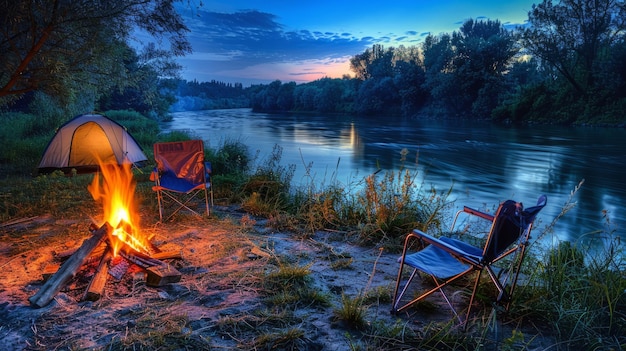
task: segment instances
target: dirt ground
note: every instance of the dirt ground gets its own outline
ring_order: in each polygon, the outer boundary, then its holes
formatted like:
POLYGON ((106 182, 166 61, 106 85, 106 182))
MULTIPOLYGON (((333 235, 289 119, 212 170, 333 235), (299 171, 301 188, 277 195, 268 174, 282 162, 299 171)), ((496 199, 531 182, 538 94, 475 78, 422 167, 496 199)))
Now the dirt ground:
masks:
MULTIPOLYGON (((88 264, 81 268, 74 279, 46 307, 34 308, 28 301, 42 286, 42 272, 47 265, 57 260, 60 253, 79 247, 90 234, 88 230, 91 219, 59 220, 45 216, 2 224, 0 231, 0 343, 7 350, 150 349, 156 344, 149 339, 174 340, 175 347, 169 347, 167 342, 161 342, 159 349, 190 349, 219 350, 258 349, 261 344, 267 349, 344 350, 374 349, 362 340, 368 336, 336 320, 334 311, 342 304, 342 296, 354 297, 370 291, 393 292, 398 268, 398 254, 386 252, 378 248, 365 248, 344 241, 339 233, 321 232, 305 238, 268 229, 264 220, 252 218, 227 208, 217 208, 218 220, 193 218, 166 224, 155 224, 142 230, 151 236, 153 245, 163 251, 181 251, 182 259, 168 261, 182 274, 181 281, 160 287, 147 287, 143 270, 132 265, 119 281, 109 277, 102 297, 96 301, 81 301, 90 273, 88 264), (288 262, 291 266, 308 267, 315 288, 331 299, 328 306, 301 304, 285 318, 284 324, 263 317, 263 310, 272 310, 267 304, 267 292, 263 292, 263 277, 288 262), (260 337, 282 328, 285 335, 296 330, 304 331, 294 344, 262 344, 260 337)), ((393 335, 418 335, 430 322, 445 322, 452 318, 450 311, 437 300, 429 313, 391 315, 389 298, 368 305, 366 319, 369 325, 379 324, 404 330, 393 335)), ((492 344, 484 349, 498 349, 510 335, 509 327, 497 322, 497 327, 483 333, 492 344)), ((530 349, 543 349, 551 343, 548 338, 537 338, 523 344, 530 349)))

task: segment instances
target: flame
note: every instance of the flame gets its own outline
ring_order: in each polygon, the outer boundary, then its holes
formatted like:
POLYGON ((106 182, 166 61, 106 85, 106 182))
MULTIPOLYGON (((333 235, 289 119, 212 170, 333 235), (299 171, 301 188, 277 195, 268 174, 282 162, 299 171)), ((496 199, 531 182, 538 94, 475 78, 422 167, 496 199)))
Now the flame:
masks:
POLYGON ((112 163, 105 164, 100 162, 100 173, 96 174, 88 189, 94 200, 101 202, 103 206, 103 221, 109 223, 114 229, 112 233, 109 233, 109 238, 113 249, 114 255, 117 255, 121 247, 125 244, 132 248, 141 252, 149 252, 148 239, 141 235, 139 225, 140 221, 139 216, 134 203, 136 182, 133 177, 130 163, 124 163, 123 165, 111 164, 112 163))

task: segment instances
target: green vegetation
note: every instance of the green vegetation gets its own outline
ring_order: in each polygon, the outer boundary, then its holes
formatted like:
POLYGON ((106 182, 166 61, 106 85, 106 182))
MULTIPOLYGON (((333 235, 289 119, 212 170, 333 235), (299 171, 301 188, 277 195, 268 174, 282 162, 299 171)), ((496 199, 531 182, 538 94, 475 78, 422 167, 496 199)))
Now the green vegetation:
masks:
MULTIPOLYGON (((296 349, 312 345, 299 325, 303 317, 293 310, 312 308, 332 309, 333 325, 351 331, 345 336, 354 349, 388 349, 409 348, 430 349, 453 348, 471 350, 487 343, 487 334, 497 331, 493 313, 498 313, 498 318, 517 325, 538 324, 564 348, 581 346, 585 349, 609 348, 619 349, 625 346, 626 323, 623 312, 626 308, 623 245, 607 232, 605 250, 592 255, 587 247, 565 243, 553 248, 534 248, 523 269, 524 282, 519 286, 511 311, 504 315, 488 308, 474 318, 472 331, 463 332, 454 326, 455 319, 427 324, 418 332, 409 328, 400 320, 391 324, 373 317, 373 310, 389 307, 391 287, 369 287, 375 275, 375 268, 366 287, 354 296, 343 294, 340 305, 331 305, 329 296, 315 287, 310 277, 312 261, 304 254, 297 257, 271 256, 264 270, 247 274, 248 284, 264 294, 264 304, 248 314, 223 317, 217 323, 224 333, 242 338, 241 347, 251 349, 275 346, 296 349)), ((215 149, 206 149, 207 157, 221 173, 214 178, 216 198, 223 205, 238 204, 251 212, 240 223, 244 230, 255 221, 250 215, 267 218, 269 225, 281 230, 289 230, 305 239, 315 231, 331 229, 336 239, 397 252, 407 230, 415 227, 437 231, 447 214, 447 192, 439 193, 423 187, 403 165, 400 170, 372 174, 356 184, 341 186, 332 180, 326 185, 311 183, 295 190, 291 186, 292 167, 280 164, 281 148, 277 145, 269 160, 258 161, 241 142, 228 140, 215 149)), ((31 177, 32 168, 53 132, 49 125, 56 118, 37 119, 31 116, 12 114, 4 117, 13 133, 2 134, 7 142, 38 146, 24 147, 18 157, 9 149, 0 152, 3 167, 11 164, 10 171, 5 171, 0 180, 0 222, 49 214, 59 219, 93 218, 99 213, 86 189, 92 177, 87 175, 66 176, 60 173, 31 177)), ((169 344, 186 345, 206 345, 206 340, 193 340, 185 331, 187 322, 183 316, 150 317, 150 310, 138 318, 137 331, 154 319, 163 324, 151 339, 139 332, 126 339, 112 342, 113 349, 148 348, 169 344)), ((109 111, 109 115, 139 135, 145 132, 139 139, 146 150, 155 140, 166 141, 194 138, 190 133, 159 134, 154 121, 132 111, 109 111)), ((137 190, 143 217, 157 218, 155 199, 152 193, 148 169, 136 170, 137 190)), ((319 243, 329 267, 334 270, 350 270, 352 263, 351 255, 334 251, 332 243, 319 243)), ((514 349, 527 344, 535 336, 522 329, 498 342, 498 347, 514 349)), ((564 215, 574 204, 568 203, 554 221, 564 215)), ((47 245, 45 239, 37 242, 32 248, 47 245)), ((409 152, 404 151, 399 153, 405 162, 409 152)), ((68 229, 67 238, 79 235, 68 229)), ((550 226, 535 240, 548 234, 550 226)))
POLYGON ((353 77, 325 78, 304 84, 276 81, 244 88, 240 83, 185 81, 178 77, 181 68, 173 59, 190 51, 186 37, 187 29, 174 9, 172 0, 133 1, 116 0, 107 2, 107 11, 70 2, 55 10, 51 3, 33 12, 26 1, 11 2, 4 17, 14 20, 1 22, 0 56, 6 64, 0 77, 0 106, 4 111, 25 112, 41 116, 44 111, 57 108, 72 116, 91 110, 134 110, 153 119, 165 120, 169 111, 248 107, 258 111, 275 112, 293 111, 377 116, 390 114, 418 117, 489 119, 502 123, 521 123, 623 125, 626 121, 623 112, 626 103, 626 70, 621 63, 626 57, 626 21, 622 3, 611 0, 591 1, 543 1, 529 10, 528 27, 512 28, 495 20, 467 19, 456 32, 426 35, 422 44, 406 47, 386 47, 376 44, 349 59, 353 77), (134 23, 158 39, 168 39, 172 45, 169 51, 148 44, 138 49, 128 43, 128 32, 134 23), (30 52, 25 57, 17 56, 13 52, 30 52), (42 38, 39 44, 30 38, 42 38))
MULTIPOLYGON (((189 52, 184 26, 168 0, 128 1, 108 1, 106 6, 81 6, 82 2, 42 2, 38 12, 31 12, 26 1, 7 2, 2 24, 0 91, 1 122, 0 142, 11 147, 0 150, 0 222, 49 214, 58 219, 94 217, 98 212, 86 189, 91 176, 53 174, 35 177, 34 168, 56 128, 76 114, 99 109, 128 128, 150 157, 153 142, 192 139, 193 133, 159 134, 157 120, 165 119, 178 94, 178 108, 195 109, 250 106, 257 110, 368 114, 377 115, 383 113, 486 119, 508 123, 623 124, 626 101, 626 48, 623 3, 608 0, 541 2, 529 13, 530 28, 508 31, 497 21, 466 21, 457 32, 428 36, 420 47, 385 48, 378 44, 350 59, 355 78, 323 79, 305 84, 275 82, 246 88, 216 82, 204 83, 180 81, 171 57, 189 52), (125 42, 132 24, 143 26, 150 33, 170 40, 172 51, 164 52, 147 45, 138 53, 125 42), (13 52, 29 52, 33 55, 13 56, 13 52), (568 33, 588 33, 576 38, 568 33)), ((298 188, 292 188, 293 167, 281 165, 282 149, 277 145, 268 160, 259 160, 239 141, 227 140, 214 149, 206 149, 207 159, 213 163, 216 201, 225 205, 238 204, 250 215, 264 217, 276 229, 289 230, 304 238, 319 230, 330 230, 343 240, 397 251, 406 232, 412 228, 439 230, 448 210, 447 193, 425 188, 408 168, 373 174, 352 184, 340 184, 333 178, 323 185, 313 181, 298 188)), ((532 337, 519 329, 496 345, 487 345, 485 334, 496 329, 495 314, 476 316, 474 331, 462 332, 450 321, 425 325, 418 333, 401 322, 385 323, 368 313, 372 308, 387 308, 390 293, 386 288, 366 289, 355 296, 342 295, 341 306, 329 306, 329 299, 310 283, 310 262, 276 256, 267 271, 257 272, 251 284, 265 294, 264 306, 246 314, 225 316, 217 320, 217 328, 234 337, 254 335, 238 345, 245 349, 303 349, 313 345, 299 325, 304 317, 293 312, 304 305, 333 309, 334 322, 351 331, 345 335, 353 350, 394 349, 523 349, 532 337)), ((501 317, 514 326, 532 322, 554 337, 557 348, 618 349, 626 348, 626 287, 623 245, 610 233, 606 233, 604 251, 591 253, 588 247, 566 243, 536 252, 537 261, 528 260, 512 311, 501 317)), ((112 340, 110 349, 154 349, 173 344, 188 348, 203 347, 205 340, 188 339, 186 316, 164 315, 155 308, 141 310, 131 336, 122 341, 112 340)), ((148 168, 136 170, 143 217, 157 218, 148 168)), ((331 269, 350 269, 351 257, 328 250, 331 269)), ((33 244, 33 248, 45 245, 45 238, 33 244)), ((400 151, 404 163, 409 151, 400 151)), ((78 234, 67 231, 68 240, 78 234)))
POLYGON ((350 63, 355 77, 338 79, 325 78, 305 84, 275 82, 250 88, 251 108, 260 111, 309 111, 377 115, 401 114, 408 116, 484 119, 507 123, 581 124, 623 125, 626 121, 622 112, 626 103, 626 71, 621 63, 626 57, 624 13, 622 3, 610 0, 594 1, 561 1, 555 4, 546 0, 529 9, 529 25, 524 28, 507 28, 498 21, 468 19, 458 31, 427 36, 421 45, 413 47, 384 47, 378 44, 351 58, 350 63))
POLYGON ((61 2, 45 2, 35 6, 29 1, 14 1, 4 7, 0 23, 0 60, 3 64, 0 76, 0 106, 22 111, 36 98, 35 94, 45 94, 68 112, 73 109, 82 112, 98 109, 126 109, 131 107, 135 110, 156 117, 162 116, 173 102, 173 97, 166 88, 165 79, 177 77, 180 67, 172 58, 192 52, 186 37, 188 30, 174 6, 175 1, 169 0, 140 1, 134 0, 108 0, 104 2, 86 3, 81 1, 61 2), (136 49, 138 42, 134 41, 132 32, 139 29, 146 32, 156 40, 146 40, 136 49), (154 41, 169 43, 169 49, 156 48, 154 41))
POLYGON ((614 349, 623 348, 626 341, 623 337, 626 333, 626 321, 624 313, 626 309, 626 282, 624 275, 626 264, 624 260, 624 249, 618 237, 606 237, 605 247, 598 252, 592 253, 591 248, 584 245, 575 246, 568 242, 563 242, 543 255, 527 284, 522 287, 519 299, 524 302, 515 307, 514 314, 527 319, 541 321, 555 326, 556 338, 562 341, 565 348, 590 350, 599 348, 614 349))
POLYGON ((432 188, 425 190, 423 184, 418 183, 418 174, 405 167, 407 149, 400 152, 402 164, 400 171, 378 172, 345 187, 332 178, 327 185, 318 185, 312 178, 307 184, 295 189, 290 188, 295 165, 285 166, 280 164, 282 149, 276 145, 272 155, 246 179, 238 196, 242 198, 242 207, 249 213, 268 217, 272 226, 277 229, 285 229, 306 235, 319 230, 339 230, 354 234, 360 243, 372 245, 378 243, 395 248, 402 243, 403 237, 411 228, 440 228, 443 216, 449 205, 447 198, 451 190, 441 193, 432 188))

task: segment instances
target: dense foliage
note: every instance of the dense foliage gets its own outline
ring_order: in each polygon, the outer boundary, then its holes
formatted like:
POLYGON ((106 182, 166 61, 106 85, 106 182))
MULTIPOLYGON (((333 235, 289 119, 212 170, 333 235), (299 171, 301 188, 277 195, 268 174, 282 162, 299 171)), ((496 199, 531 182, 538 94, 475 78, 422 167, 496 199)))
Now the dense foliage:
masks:
POLYGON ((168 81, 170 86, 174 88, 173 92, 177 97, 176 102, 171 106, 170 111, 188 111, 214 109, 249 107, 249 100, 241 83, 231 84, 220 82, 214 80, 209 82, 188 81, 177 79, 168 81))
POLYGON ((8 106, 17 99, 22 106, 32 102, 35 93, 53 96, 59 105, 70 106, 82 111, 93 109, 97 100, 102 96, 105 106, 130 105, 127 100, 137 100, 138 110, 164 112, 164 108, 155 91, 159 78, 175 76, 179 68, 171 58, 191 52, 191 47, 185 36, 188 30, 174 7, 175 0, 105 0, 101 1, 71 0, 34 1, 30 0, 4 1, 0 22, 0 106, 8 106), (168 49, 157 49, 150 39, 138 43, 137 36, 159 40, 164 39, 171 44, 168 49), (113 101, 127 94, 121 102, 113 101))
POLYGON ((623 111, 626 106, 626 45, 624 33, 626 26, 626 3, 616 0, 565 0, 556 2, 545 0, 529 9, 527 25, 516 28, 507 27, 497 20, 468 20, 452 33, 429 34, 419 46, 386 47, 376 44, 353 56, 349 62, 354 77, 326 78, 303 84, 279 81, 247 87, 237 83, 185 81, 177 77, 180 67, 172 58, 191 52, 185 36, 187 29, 173 6, 178 0, 121 0, 92 2, 56 0, 43 3, 21 0, 10 3, 0 17, 0 63, 0 106, 7 110, 31 113, 56 108, 71 116, 88 110, 131 109, 157 119, 167 118, 168 112, 223 108, 252 107, 255 111, 279 112, 283 111, 372 115, 390 114, 417 116, 487 119, 511 123, 542 123, 622 125, 626 122, 623 111), (169 40, 171 48, 162 50, 146 39, 141 47, 132 39, 138 27, 149 37, 169 40))
POLYGON ((421 115, 486 119, 516 123, 523 122, 623 125, 626 121, 623 111, 626 106, 626 72, 623 63, 626 58, 625 28, 626 24, 626 6, 623 1, 605 0, 596 1, 582 0, 559 1, 558 5, 546 0, 530 9, 528 26, 508 30, 498 21, 469 19, 457 31, 435 35, 428 35, 419 47, 384 47, 378 44, 351 58, 350 63, 355 78, 331 79, 327 78, 301 85, 277 82, 250 88, 251 108, 260 111, 306 111, 369 114, 393 113, 412 116, 421 115))

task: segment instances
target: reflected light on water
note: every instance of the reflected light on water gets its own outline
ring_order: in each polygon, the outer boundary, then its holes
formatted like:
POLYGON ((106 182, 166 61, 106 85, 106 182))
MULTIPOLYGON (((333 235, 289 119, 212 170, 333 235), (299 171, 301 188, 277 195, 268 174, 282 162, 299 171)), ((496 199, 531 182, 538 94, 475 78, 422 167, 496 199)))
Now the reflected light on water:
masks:
POLYGON ((575 195, 576 207, 559 220, 551 240, 577 240, 581 237, 605 228, 604 210, 608 211, 612 230, 623 239, 626 225, 626 185, 621 178, 626 165, 626 129, 570 128, 553 126, 529 127, 500 126, 464 121, 426 121, 388 117, 378 118, 311 115, 274 115, 252 112, 248 109, 175 112, 173 121, 161 125, 164 130, 191 130, 214 149, 225 140, 238 140, 249 146, 251 153, 259 152, 260 162, 270 155, 275 145, 283 147, 282 164, 297 166, 293 181, 327 181, 330 175, 347 186, 360 181, 379 167, 385 170, 397 170, 401 166, 400 150, 407 148, 410 155, 405 166, 415 167, 427 188, 434 187, 442 193, 453 187, 452 197, 458 210, 463 205, 490 209, 509 198, 524 202, 525 206, 532 206, 540 194, 548 194, 548 204, 539 217, 545 226, 560 213, 572 190, 585 178, 585 183, 575 195), (411 164, 413 155, 419 152, 419 165, 411 164))

